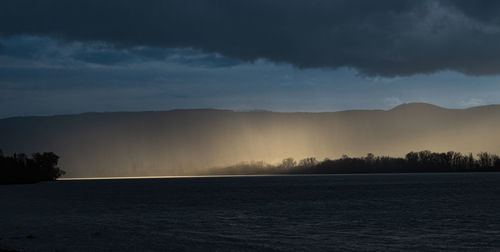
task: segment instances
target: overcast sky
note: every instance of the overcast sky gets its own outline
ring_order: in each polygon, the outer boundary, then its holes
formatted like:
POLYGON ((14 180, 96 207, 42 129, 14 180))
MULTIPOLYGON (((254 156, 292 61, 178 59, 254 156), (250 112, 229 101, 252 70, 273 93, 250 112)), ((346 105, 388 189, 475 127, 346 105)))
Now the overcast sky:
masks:
POLYGON ((0 117, 76 113, 94 111, 124 111, 163 110, 183 108, 219 108, 239 110, 263 109, 278 111, 332 111, 348 109, 387 109, 404 102, 427 102, 446 107, 460 108, 500 102, 500 1, 459 1, 391 0, 387 1, 281 0, 241 0, 237 1, 181 0, 145 0, 137 1, 115 0, 2 0, 0 11, 0 117))

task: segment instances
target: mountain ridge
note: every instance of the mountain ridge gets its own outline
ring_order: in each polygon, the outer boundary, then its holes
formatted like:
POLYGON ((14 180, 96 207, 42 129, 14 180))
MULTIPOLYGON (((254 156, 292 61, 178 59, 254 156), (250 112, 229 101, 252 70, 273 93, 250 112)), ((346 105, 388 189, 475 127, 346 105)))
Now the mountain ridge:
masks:
POLYGON ((299 113, 308 114, 323 114, 349 112, 380 111, 388 112, 392 111, 407 110, 427 108, 426 109, 432 108, 438 110, 470 110, 493 109, 500 109, 500 104, 492 104, 475 106, 464 108, 449 108, 443 107, 429 103, 419 102, 412 102, 410 103, 404 103, 389 109, 350 109, 334 111, 323 111, 319 112, 309 111, 292 111, 288 112, 256 109, 254 110, 235 110, 227 109, 205 108, 174 109, 168 110, 153 110, 131 111, 106 111, 100 112, 94 111, 78 113, 72 113, 48 115, 33 115, 13 116, 1 118, 0 119, 1 120, 17 118, 28 118, 51 117, 63 117, 67 116, 90 115, 124 114, 149 113, 186 112, 209 111, 225 112, 244 113, 272 113, 295 114, 299 113))
POLYGON ((352 156, 362 156, 369 152, 379 155, 401 156, 411 151, 430 150, 440 152, 453 151, 478 153, 484 151, 500 154, 500 106, 496 105, 478 107, 467 109, 445 109, 426 104, 406 104, 391 110, 354 110, 331 112, 277 112, 259 111, 241 112, 229 110, 197 109, 144 112, 122 112, 88 113, 70 115, 0 118, 0 147, 6 154, 15 152, 26 153, 52 151, 59 155, 61 168, 67 171, 68 177, 121 176, 174 175, 194 175, 201 174, 211 167, 229 165, 245 161, 260 160, 270 163, 280 162, 284 158, 291 157, 298 159, 307 157, 328 158, 337 158, 344 154, 352 156))

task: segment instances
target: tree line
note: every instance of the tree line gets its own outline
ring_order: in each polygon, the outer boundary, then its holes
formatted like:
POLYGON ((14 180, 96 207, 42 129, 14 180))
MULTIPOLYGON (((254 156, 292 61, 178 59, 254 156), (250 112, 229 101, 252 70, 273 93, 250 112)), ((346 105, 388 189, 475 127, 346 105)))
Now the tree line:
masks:
POLYGON ((33 153, 30 157, 22 153, 18 154, 16 153, 11 156, 4 156, 2 151, 0 149, 0 184, 9 184, 32 183, 43 181, 53 181, 66 173, 57 166, 59 156, 51 152, 33 153))
POLYGON ((211 170, 210 174, 316 174, 335 174, 358 173, 404 173, 427 172, 445 172, 500 171, 500 157, 496 155, 485 152, 481 152, 474 156, 472 153, 467 154, 451 151, 443 153, 433 152, 427 150, 418 152, 411 152, 402 157, 376 156, 370 152, 364 157, 351 157, 344 155, 338 159, 326 159, 319 161, 313 157, 306 158, 298 161, 292 158, 286 158, 280 164, 274 165, 268 164, 264 162, 252 162, 242 163, 226 167, 221 167, 211 170))

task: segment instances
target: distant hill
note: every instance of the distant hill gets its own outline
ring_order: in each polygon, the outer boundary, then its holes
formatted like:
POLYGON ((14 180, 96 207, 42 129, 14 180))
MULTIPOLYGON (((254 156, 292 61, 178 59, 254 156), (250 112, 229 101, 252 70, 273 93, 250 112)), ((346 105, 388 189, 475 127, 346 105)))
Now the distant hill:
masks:
POLYGON ((322 159, 326 157, 337 158, 344 154, 359 156, 371 152, 377 155, 402 156, 408 152, 428 149, 433 151, 488 152, 500 154, 500 105, 483 106, 466 109, 447 109, 424 103, 402 104, 390 110, 356 110, 321 113, 282 113, 262 111, 237 112, 226 110, 212 110, 208 109, 155 112, 88 113, 73 115, 30 117, 20 117, 0 119, 0 147, 4 153, 50 151, 60 155, 60 167, 67 171, 67 177, 118 176, 164 175, 183 175, 204 173, 208 168, 233 164, 243 161, 260 160, 271 163, 279 162, 286 157, 302 158, 312 156, 322 159))

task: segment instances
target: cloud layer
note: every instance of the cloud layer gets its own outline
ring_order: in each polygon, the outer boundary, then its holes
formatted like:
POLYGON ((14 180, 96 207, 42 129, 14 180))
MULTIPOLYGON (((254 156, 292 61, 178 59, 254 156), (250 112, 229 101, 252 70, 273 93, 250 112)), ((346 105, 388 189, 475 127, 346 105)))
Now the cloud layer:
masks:
POLYGON ((270 0, 213 1, 197 0, 151 0, 147 1, 99 0, 49 0, 45 1, 29 0, 4 0, 0 9, 0 36, 31 35, 56 37, 67 41, 102 42, 116 49, 143 47, 156 48, 191 48, 240 60, 253 61, 263 58, 275 62, 288 63, 301 68, 333 68, 346 67, 356 69, 360 74, 370 76, 403 76, 447 70, 456 71, 471 75, 490 75, 500 73, 500 17, 500 5, 499 1, 403 0, 371 1, 290 0, 286 1, 270 0))
POLYGON ((287 64, 277 64, 264 60, 258 60, 253 63, 236 61, 214 53, 205 53, 191 49, 166 49, 146 47, 114 48, 102 43, 62 42, 57 39, 33 36, 17 36, 9 38, 0 38, 0 44, 4 45, 0 58, 0 117, 31 115, 64 114, 94 111, 118 111, 163 110, 183 108, 214 108, 244 110, 261 109, 280 111, 332 111, 348 109, 388 109, 405 102, 427 102, 446 107, 466 107, 500 102, 499 76, 465 76, 459 73, 448 71, 432 74, 419 74, 409 77, 384 78, 380 77, 359 77, 353 69, 340 68, 334 71, 322 68, 299 69, 287 64))

